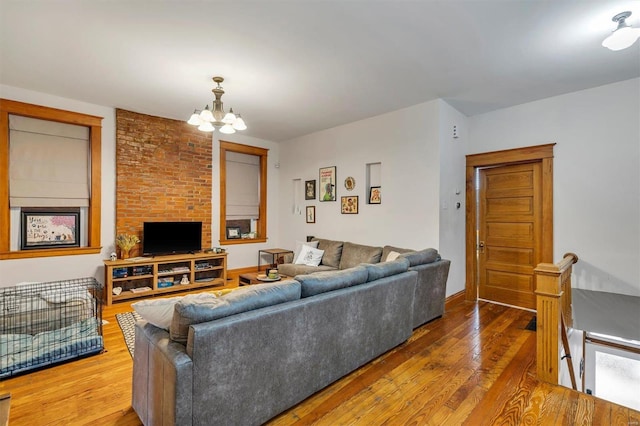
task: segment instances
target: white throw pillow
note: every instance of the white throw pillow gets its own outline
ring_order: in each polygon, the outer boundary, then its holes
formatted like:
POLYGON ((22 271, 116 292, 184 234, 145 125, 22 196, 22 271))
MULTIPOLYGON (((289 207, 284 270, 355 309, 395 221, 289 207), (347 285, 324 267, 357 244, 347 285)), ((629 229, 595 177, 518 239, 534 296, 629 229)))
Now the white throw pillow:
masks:
POLYGON ((301 250, 303 246, 307 245, 313 248, 317 248, 319 243, 318 239, 317 241, 306 242, 296 241, 296 245, 294 251, 294 256, 292 262, 293 263, 295 264, 297 260, 301 250))
POLYGON ((212 293, 200 293, 183 296, 169 298, 151 299, 144 300, 131 304, 132 308, 144 319, 157 327, 168 331, 173 317, 174 309, 175 304, 184 299, 189 300, 202 300, 217 299, 216 295, 212 293))
POLYGON ((298 264, 310 266, 318 266, 321 262, 324 251, 311 247, 307 245, 303 245, 299 255, 294 264, 298 264))
POLYGON ((390 251, 385 260, 386 261, 392 261, 397 259, 400 255, 400 253, 394 251, 390 251))

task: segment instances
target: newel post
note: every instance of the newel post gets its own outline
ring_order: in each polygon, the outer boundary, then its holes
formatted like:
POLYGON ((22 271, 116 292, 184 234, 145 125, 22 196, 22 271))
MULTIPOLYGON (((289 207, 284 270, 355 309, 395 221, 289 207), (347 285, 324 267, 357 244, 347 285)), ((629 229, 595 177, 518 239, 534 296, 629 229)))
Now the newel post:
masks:
POLYGON ((537 375, 539 379, 554 384, 558 384, 559 378, 559 363, 561 355, 560 334, 562 307, 561 297, 563 293, 560 279, 561 271, 555 264, 541 263, 534 269, 537 300, 536 336, 537 340, 537 375))

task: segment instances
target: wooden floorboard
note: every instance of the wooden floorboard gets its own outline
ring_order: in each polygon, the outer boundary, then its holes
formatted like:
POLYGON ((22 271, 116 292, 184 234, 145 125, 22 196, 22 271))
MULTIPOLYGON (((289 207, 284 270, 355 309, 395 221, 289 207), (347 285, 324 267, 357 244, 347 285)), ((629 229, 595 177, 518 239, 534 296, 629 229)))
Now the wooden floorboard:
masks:
MULTIPOLYGON (((334 383, 268 422, 270 426, 293 425, 484 425, 639 425, 640 413, 569 389, 540 382, 535 378, 535 333, 524 329, 533 314, 529 312, 484 302, 472 303, 457 297, 448 302, 445 316, 415 330, 408 341, 334 383)), ((115 313, 131 311, 129 301, 104 308, 104 319, 109 322, 104 326, 105 353, 0 381, 0 393, 11 392, 10 425, 141 425, 131 406, 131 378, 132 362, 115 318, 115 313)))

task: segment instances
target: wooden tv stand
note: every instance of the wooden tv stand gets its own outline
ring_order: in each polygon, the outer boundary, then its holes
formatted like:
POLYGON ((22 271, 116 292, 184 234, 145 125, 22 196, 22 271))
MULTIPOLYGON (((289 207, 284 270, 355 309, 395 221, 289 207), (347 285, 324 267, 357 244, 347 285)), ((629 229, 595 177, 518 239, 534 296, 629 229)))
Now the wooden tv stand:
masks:
POLYGON ((196 254, 189 254, 133 258, 121 260, 104 260, 105 270, 105 303, 110 306, 113 302, 136 298, 182 291, 187 291, 199 288, 225 285, 227 277, 227 253, 200 253, 196 254), (114 287, 119 287, 123 290, 117 296, 113 292, 114 287), (179 284, 185 274, 190 284, 179 284))

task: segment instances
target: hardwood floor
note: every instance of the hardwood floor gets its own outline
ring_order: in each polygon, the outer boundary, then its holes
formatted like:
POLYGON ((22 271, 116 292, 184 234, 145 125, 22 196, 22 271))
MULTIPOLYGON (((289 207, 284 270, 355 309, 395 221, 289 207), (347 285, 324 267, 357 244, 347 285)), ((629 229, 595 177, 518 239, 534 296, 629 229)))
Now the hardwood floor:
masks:
MULTIPOLYGON (((640 425, 640 413, 572 390, 539 382, 535 377, 535 333, 524 329, 533 314, 529 312, 483 302, 465 302, 459 297, 448 301, 444 317, 418 328, 408 341, 321 391, 270 421, 270 426, 296 424, 341 425, 530 425, 640 425)), ((104 317, 109 323, 104 326, 105 353, 9 379, 0 382, 0 393, 12 392, 10 425, 141 425, 131 406, 131 360, 115 318, 116 313, 130 311, 130 303, 120 303, 104 309, 104 317)))

